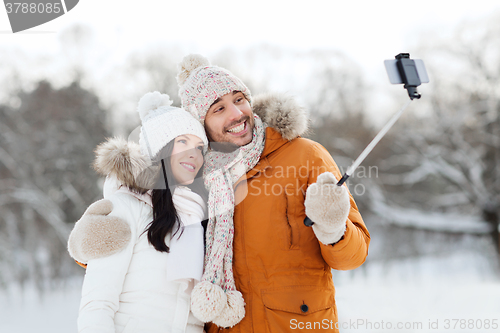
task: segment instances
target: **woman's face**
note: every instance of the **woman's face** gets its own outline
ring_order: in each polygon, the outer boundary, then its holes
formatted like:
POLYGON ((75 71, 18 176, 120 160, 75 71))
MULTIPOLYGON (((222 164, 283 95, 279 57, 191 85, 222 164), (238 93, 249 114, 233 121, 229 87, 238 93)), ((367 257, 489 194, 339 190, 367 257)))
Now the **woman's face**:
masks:
POLYGON ((178 184, 187 185, 192 183, 203 163, 203 154, 204 142, 198 137, 191 134, 179 135, 174 140, 174 144, 170 162, 171 160, 171 170, 178 184))

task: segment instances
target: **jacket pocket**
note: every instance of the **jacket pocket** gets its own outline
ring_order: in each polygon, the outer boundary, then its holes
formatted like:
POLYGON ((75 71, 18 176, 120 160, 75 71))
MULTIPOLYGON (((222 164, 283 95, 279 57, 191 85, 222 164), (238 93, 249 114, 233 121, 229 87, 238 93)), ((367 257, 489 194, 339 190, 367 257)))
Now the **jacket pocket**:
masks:
POLYGON ((288 226, 289 235, 288 242, 288 249, 292 250, 296 250, 300 249, 299 243, 300 241, 300 223, 303 223, 304 220, 300 221, 300 214, 301 204, 303 207, 304 198, 300 196, 295 186, 289 184, 285 187, 286 211, 286 215, 288 226))
POLYGON ((273 333, 294 331, 301 332, 338 332, 337 325, 337 313, 335 305, 334 292, 328 289, 315 286, 289 286, 278 288, 263 290, 262 295, 269 332, 273 333))

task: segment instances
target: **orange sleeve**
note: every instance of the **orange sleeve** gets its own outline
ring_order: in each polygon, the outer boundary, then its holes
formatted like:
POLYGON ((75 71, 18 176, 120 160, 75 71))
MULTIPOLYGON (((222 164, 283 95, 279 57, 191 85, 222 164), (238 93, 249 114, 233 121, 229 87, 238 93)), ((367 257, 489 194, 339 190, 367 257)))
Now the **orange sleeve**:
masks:
MULTIPOLYGON (((320 242, 322 256, 328 265, 332 268, 338 270, 349 270, 359 267, 365 260, 367 256, 370 239, 370 235, 358 210, 358 208, 351 194, 349 192, 351 206, 346 225, 346 231, 342 239, 333 245, 326 245, 320 242)), ((327 150, 316 142, 311 151, 313 162, 313 166, 309 171, 308 185, 315 183, 319 174, 328 171, 332 172, 338 180, 342 177, 340 170, 327 150)), ((347 188, 346 184, 342 185, 347 188)))

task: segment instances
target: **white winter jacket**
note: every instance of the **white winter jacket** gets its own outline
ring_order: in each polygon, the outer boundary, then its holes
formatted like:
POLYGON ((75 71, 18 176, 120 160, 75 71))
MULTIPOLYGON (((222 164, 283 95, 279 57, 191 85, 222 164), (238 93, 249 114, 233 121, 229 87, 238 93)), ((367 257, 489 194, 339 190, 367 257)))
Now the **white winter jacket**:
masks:
MULTIPOLYGON (((151 206, 129 194, 122 192, 117 192, 106 198, 113 203, 113 211, 108 215, 121 218, 129 224, 131 231, 131 239, 127 246, 119 252, 106 257, 89 260, 83 286, 78 325, 79 333, 98 333, 189 332, 203 332, 203 324, 190 313, 190 297, 189 293, 193 286, 188 280, 167 282, 167 264, 169 253, 159 252, 148 242, 147 235, 144 231, 152 219, 152 210, 151 206)), ((171 245, 168 235, 166 245, 171 245)), ((197 227, 202 228, 201 223, 197 227)))

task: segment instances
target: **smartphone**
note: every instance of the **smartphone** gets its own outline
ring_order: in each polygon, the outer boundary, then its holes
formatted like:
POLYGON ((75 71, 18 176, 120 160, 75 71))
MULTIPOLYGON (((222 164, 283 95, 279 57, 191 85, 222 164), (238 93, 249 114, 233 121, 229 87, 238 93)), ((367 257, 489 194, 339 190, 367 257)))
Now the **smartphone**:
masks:
MULTIPOLYGON (((423 61, 419 59, 404 59, 409 61, 405 65, 405 71, 409 76, 417 74, 421 83, 429 83, 429 78, 423 61)), ((401 84, 405 83, 399 72, 397 64, 398 60, 385 60, 384 63, 389 79, 391 84, 401 84)))

